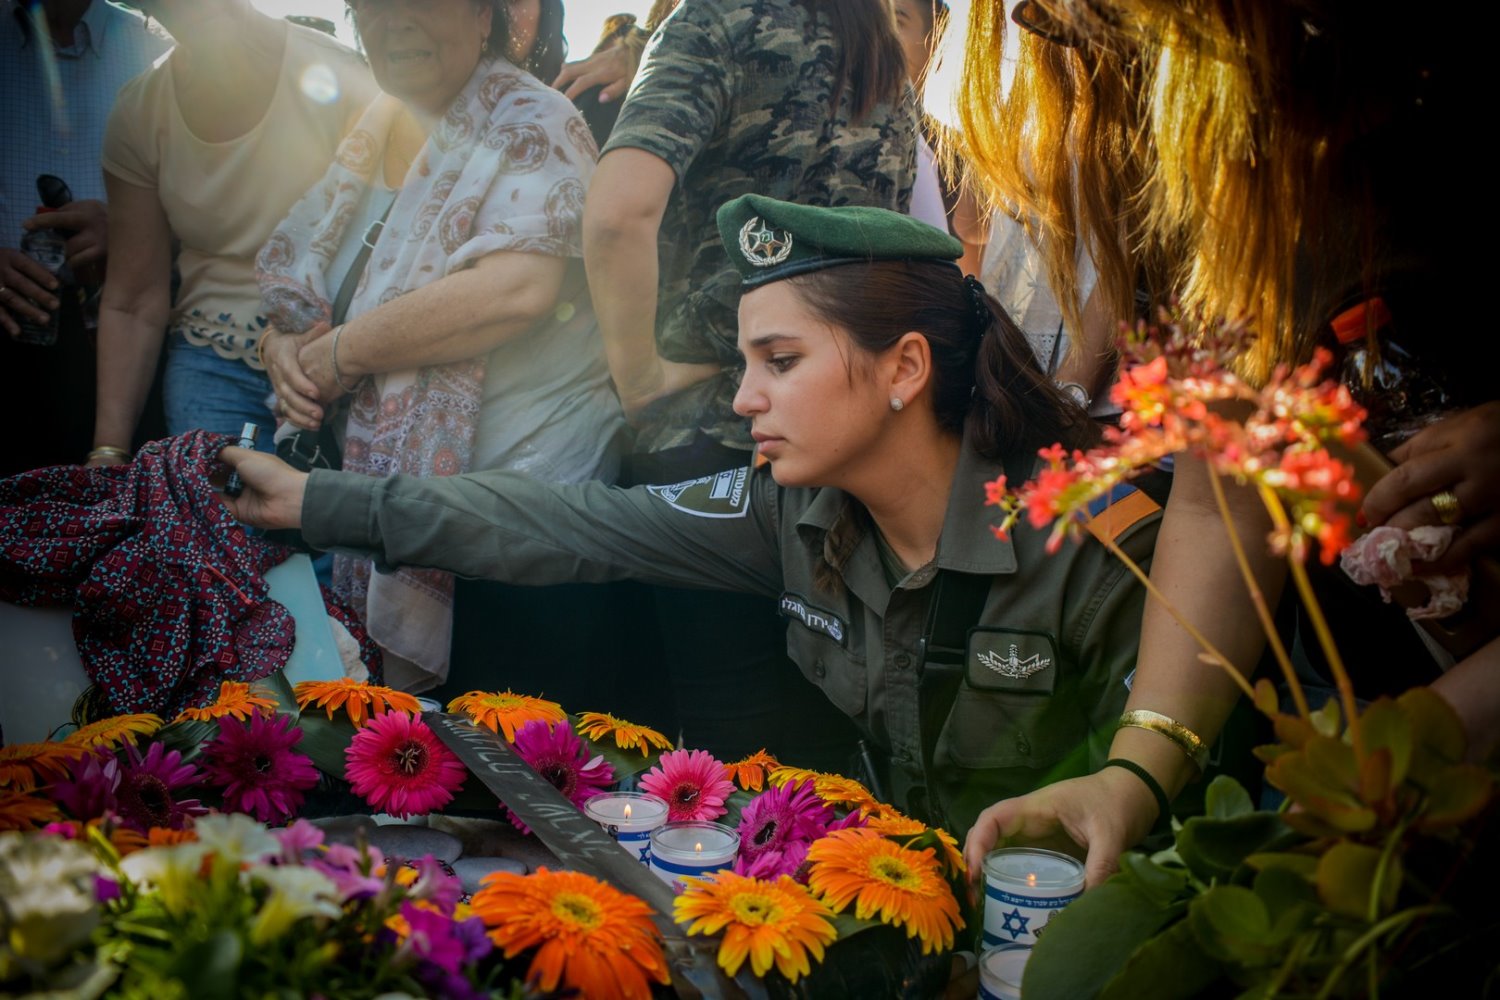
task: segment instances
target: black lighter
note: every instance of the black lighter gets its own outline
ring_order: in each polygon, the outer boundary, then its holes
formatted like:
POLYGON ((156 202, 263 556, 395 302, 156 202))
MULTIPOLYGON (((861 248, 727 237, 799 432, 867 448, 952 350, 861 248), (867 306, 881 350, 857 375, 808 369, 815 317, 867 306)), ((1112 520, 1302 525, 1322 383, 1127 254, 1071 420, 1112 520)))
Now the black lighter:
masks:
MULTIPOLYGON (((247 449, 254 449, 257 441, 259 430, 258 425, 252 422, 247 422, 243 425, 240 438, 237 443, 239 447, 247 449)), ((243 490, 243 483, 236 469, 229 476, 224 487, 224 493, 231 497, 238 497, 243 490)))

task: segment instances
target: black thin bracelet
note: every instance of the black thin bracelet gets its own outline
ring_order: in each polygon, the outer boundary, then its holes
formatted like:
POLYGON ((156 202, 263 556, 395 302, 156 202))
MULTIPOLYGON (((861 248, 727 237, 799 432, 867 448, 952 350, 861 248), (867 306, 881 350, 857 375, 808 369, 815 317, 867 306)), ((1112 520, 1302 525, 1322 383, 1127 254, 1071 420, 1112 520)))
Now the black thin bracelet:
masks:
POLYGON ((1153 827, 1153 832, 1170 825, 1170 809, 1169 800, 1163 788, 1145 768, 1133 761, 1123 758, 1111 758, 1104 763, 1103 767, 1117 766, 1127 770, 1134 774, 1145 784, 1157 803, 1159 811, 1157 820, 1153 827))

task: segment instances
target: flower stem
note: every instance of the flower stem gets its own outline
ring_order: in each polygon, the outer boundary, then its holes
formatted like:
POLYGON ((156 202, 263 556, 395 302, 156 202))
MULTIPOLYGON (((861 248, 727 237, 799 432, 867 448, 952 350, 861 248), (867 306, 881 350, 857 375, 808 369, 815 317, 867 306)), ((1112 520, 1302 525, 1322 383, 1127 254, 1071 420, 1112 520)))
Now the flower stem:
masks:
MULTIPOLYGON (((1289 555, 1287 561, 1302 601, 1333 675, 1341 698, 1357 762, 1363 766, 1365 755, 1357 704, 1351 681, 1302 561, 1289 555)), ((1262 499, 1277 528, 1290 534, 1291 526, 1285 509, 1276 493, 1263 484, 1260 488, 1262 499)))
POLYGON ((1182 615, 1151 581, 1148 574, 1112 539, 1100 538, 1107 550, 1119 559, 1144 587, 1150 596, 1160 603, 1177 624, 1195 640, 1215 663, 1224 669, 1247 697, 1253 700, 1254 692, 1248 681, 1206 637, 1182 615))
POLYGON ((1261 589, 1250 566, 1230 512, 1219 474, 1210 466, 1207 470, 1219 512, 1225 526, 1234 555, 1258 617, 1293 698, 1299 715, 1305 720, 1310 717, 1310 711, 1303 691, 1261 589))
POLYGON ((1325 1000, 1332 995, 1343 975, 1358 959, 1363 952, 1388 933, 1398 930, 1419 918, 1451 911, 1447 906, 1434 904, 1410 909, 1395 914, 1373 927, 1349 946, 1341 957, 1339 962, 1331 971, 1322 988, 1317 995, 1316 1000, 1325 1000))

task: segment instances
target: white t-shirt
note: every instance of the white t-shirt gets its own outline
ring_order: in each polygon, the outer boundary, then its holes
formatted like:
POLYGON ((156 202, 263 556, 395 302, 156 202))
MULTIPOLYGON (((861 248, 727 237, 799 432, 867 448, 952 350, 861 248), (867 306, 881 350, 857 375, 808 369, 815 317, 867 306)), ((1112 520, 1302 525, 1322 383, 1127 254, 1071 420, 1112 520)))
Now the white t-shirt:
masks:
POLYGON ((255 255, 294 203, 324 174, 347 124, 376 94, 373 81, 358 55, 320 32, 287 23, 283 60, 273 96, 262 119, 240 137, 224 142, 205 142, 191 131, 179 110, 169 57, 122 88, 106 128, 102 161, 105 171, 126 182, 156 191, 174 236, 180 241, 178 263, 182 285, 168 327, 194 343, 210 346, 223 357, 241 359, 256 368, 255 345, 265 324, 254 269, 255 255))

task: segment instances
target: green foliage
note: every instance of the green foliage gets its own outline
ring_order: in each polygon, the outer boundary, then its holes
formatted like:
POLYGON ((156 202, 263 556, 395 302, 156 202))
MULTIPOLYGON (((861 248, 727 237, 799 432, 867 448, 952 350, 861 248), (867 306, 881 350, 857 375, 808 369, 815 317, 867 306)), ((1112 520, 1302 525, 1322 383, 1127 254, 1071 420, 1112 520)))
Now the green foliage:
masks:
POLYGON ((1243 787, 1222 775, 1206 790, 1206 814, 1180 824, 1174 848, 1151 857, 1128 853, 1118 874, 1054 917, 1026 969, 1026 1000, 1058 998, 1198 997, 1353 996, 1377 994, 1381 983, 1402 983, 1401 962, 1414 963, 1432 941, 1466 969, 1493 968, 1498 928, 1484 916, 1491 902, 1479 895, 1482 912, 1461 912, 1449 903, 1460 865, 1486 862, 1462 829, 1490 804, 1494 782, 1488 770, 1463 763, 1462 729, 1449 707, 1428 690, 1420 689, 1370 705, 1358 718, 1360 746, 1342 726, 1336 705, 1306 718, 1276 716, 1277 746, 1259 749, 1270 781, 1286 793, 1293 808, 1279 813, 1256 811, 1243 787), (1425 873, 1434 859, 1440 859, 1439 879, 1425 873))

